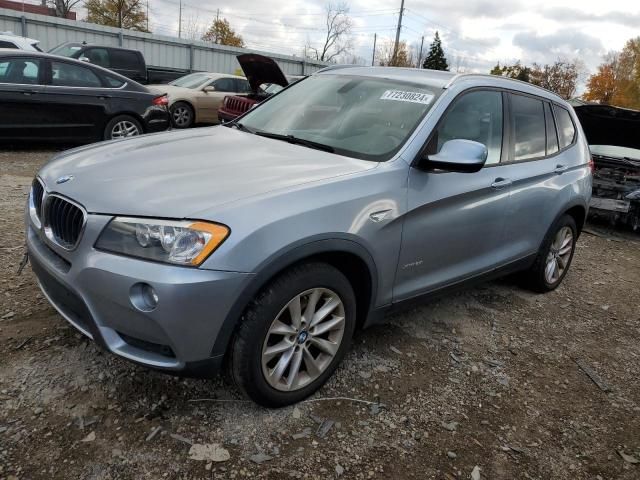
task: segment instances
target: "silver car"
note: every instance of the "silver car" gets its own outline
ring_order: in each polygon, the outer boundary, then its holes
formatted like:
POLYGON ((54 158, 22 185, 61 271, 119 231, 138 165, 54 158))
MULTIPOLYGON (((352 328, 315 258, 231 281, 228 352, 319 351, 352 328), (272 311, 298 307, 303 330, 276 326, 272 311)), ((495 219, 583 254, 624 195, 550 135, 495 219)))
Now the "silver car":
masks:
POLYGON ((556 289, 567 273, 589 204, 592 176, 588 146, 571 107, 554 94, 531 85, 499 77, 395 68, 335 67, 320 72, 290 86, 227 126, 165 133, 97 144, 62 153, 45 165, 34 180, 26 211, 28 256, 46 298, 72 325, 110 352, 148 367, 184 375, 212 376, 224 365, 237 385, 251 398, 264 406, 280 406, 299 401, 322 386, 347 352, 354 331, 382 320, 386 311, 482 279, 522 270, 531 287, 540 292, 556 289))

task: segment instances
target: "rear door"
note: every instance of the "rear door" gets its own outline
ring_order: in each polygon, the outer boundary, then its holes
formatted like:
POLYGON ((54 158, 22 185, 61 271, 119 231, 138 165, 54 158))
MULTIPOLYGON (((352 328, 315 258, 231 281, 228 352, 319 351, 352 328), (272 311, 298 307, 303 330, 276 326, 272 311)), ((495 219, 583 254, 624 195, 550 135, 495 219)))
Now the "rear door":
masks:
POLYGON ((42 97, 43 107, 47 109, 52 119, 52 124, 48 132, 50 138, 63 140, 88 139, 98 140, 102 138, 111 96, 110 90, 103 85, 103 81, 97 72, 90 67, 76 62, 61 60, 49 60, 48 82, 42 97))
POLYGON ((45 134, 50 126, 51 118, 46 108, 41 104, 44 87, 44 60, 30 56, 20 57, 0 57, 0 138, 7 139, 15 139, 41 137, 45 134))
POLYGON ((446 141, 456 139, 474 140, 483 144, 488 148, 488 157, 485 165, 479 172, 467 173, 428 171, 411 168, 409 173, 408 208, 403 227, 401 251, 394 290, 394 301, 402 300, 450 285, 490 270, 504 263, 504 224, 509 199, 510 183, 501 161, 506 143, 504 136, 504 114, 503 93, 497 90, 477 89, 458 96, 449 107, 431 136, 426 147, 426 155, 438 153, 446 141))
POLYGON ((505 247, 509 259, 519 259, 536 253, 544 236, 559 213, 568 200, 566 187, 573 181, 570 169, 571 161, 565 156, 567 150, 575 141, 575 128, 567 111, 565 110, 569 125, 559 136, 554 108, 549 100, 531 95, 513 93, 509 95, 511 118, 511 136, 506 174, 513 182, 511 192, 505 232, 509 241, 505 247))

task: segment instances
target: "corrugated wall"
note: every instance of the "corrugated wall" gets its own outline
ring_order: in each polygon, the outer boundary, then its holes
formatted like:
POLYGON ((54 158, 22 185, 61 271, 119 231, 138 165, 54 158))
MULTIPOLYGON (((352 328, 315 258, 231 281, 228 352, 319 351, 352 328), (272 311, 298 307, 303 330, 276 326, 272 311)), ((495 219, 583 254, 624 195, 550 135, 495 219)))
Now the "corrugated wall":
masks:
POLYGON ((310 74, 326 66, 322 63, 305 61, 301 58, 239 48, 216 45, 200 41, 190 41, 177 38, 120 29, 41 15, 18 12, 0 8, 0 32, 7 31, 39 40, 42 48, 46 51, 64 42, 72 41, 125 47, 140 50, 144 55, 148 65, 154 66, 224 73, 235 73, 239 66, 236 60, 236 55, 249 52, 263 54, 276 60, 284 73, 293 75, 310 74))

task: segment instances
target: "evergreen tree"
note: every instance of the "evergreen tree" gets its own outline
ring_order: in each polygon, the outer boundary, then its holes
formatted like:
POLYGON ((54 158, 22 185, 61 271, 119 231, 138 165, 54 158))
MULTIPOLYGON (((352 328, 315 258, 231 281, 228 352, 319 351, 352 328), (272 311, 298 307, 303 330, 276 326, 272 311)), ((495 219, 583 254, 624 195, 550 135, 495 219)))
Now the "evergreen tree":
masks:
POLYGON ((442 47, 441 40, 437 31, 436 31, 434 39, 430 46, 428 54, 423 64, 423 68, 427 69, 448 71, 449 67, 442 47))

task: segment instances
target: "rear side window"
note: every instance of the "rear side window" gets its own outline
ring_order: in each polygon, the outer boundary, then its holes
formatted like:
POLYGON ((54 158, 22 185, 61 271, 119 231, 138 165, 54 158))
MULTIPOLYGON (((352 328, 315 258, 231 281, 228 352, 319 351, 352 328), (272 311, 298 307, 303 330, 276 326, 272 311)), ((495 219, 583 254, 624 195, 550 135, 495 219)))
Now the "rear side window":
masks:
POLYGON ((554 105, 554 109, 556 117, 560 144, 560 148, 563 149, 572 144, 575 136, 575 128, 569 112, 564 108, 554 105))
POLYGON ((14 43, 7 41, 0 41, 0 48, 16 49, 18 48, 14 43))
POLYGON ((512 120, 513 124, 514 140, 514 160, 519 161, 545 156, 546 148, 546 131, 543 102, 537 99, 520 95, 511 95, 512 120))
POLYGON ((52 75, 52 85, 57 86, 80 87, 88 87, 101 88, 102 84, 98 76, 92 71, 84 66, 71 64, 63 62, 51 61, 52 75))
POLYGON ((38 84, 39 71, 40 67, 40 60, 29 58, 14 58, 12 59, 0 61, 0 83, 13 84, 38 84))
POLYGON ((503 132, 503 120, 502 93, 495 91, 474 91, 464 95, 455 101, 453 107, 448 110, 438 127, 427 148, 427 154, 434 154, 439 152, 445 142, 455 139, 462 139, 471 140, 481 143, 487 147, 488 153, 486 165, 500 163, 503 132))
POLYGON ((110 59, 111 67, 120 69, 129 70, 140 70, 140 64, 138 56, 136 52, 119 50, 110 50, 110 59))
POLYGON ((545 112, 546 129, 547 143, 547 155, 550 155, 559 151, 557 133, 551 107, 549 103, 545 102, 544 106, 545 112))
POLYGON ((123 86, 126 82, 123 80, 119 78, 109 75, 104 75, 105 80, 106 79, 107 83, 110 88, 119 88, 123 86))

